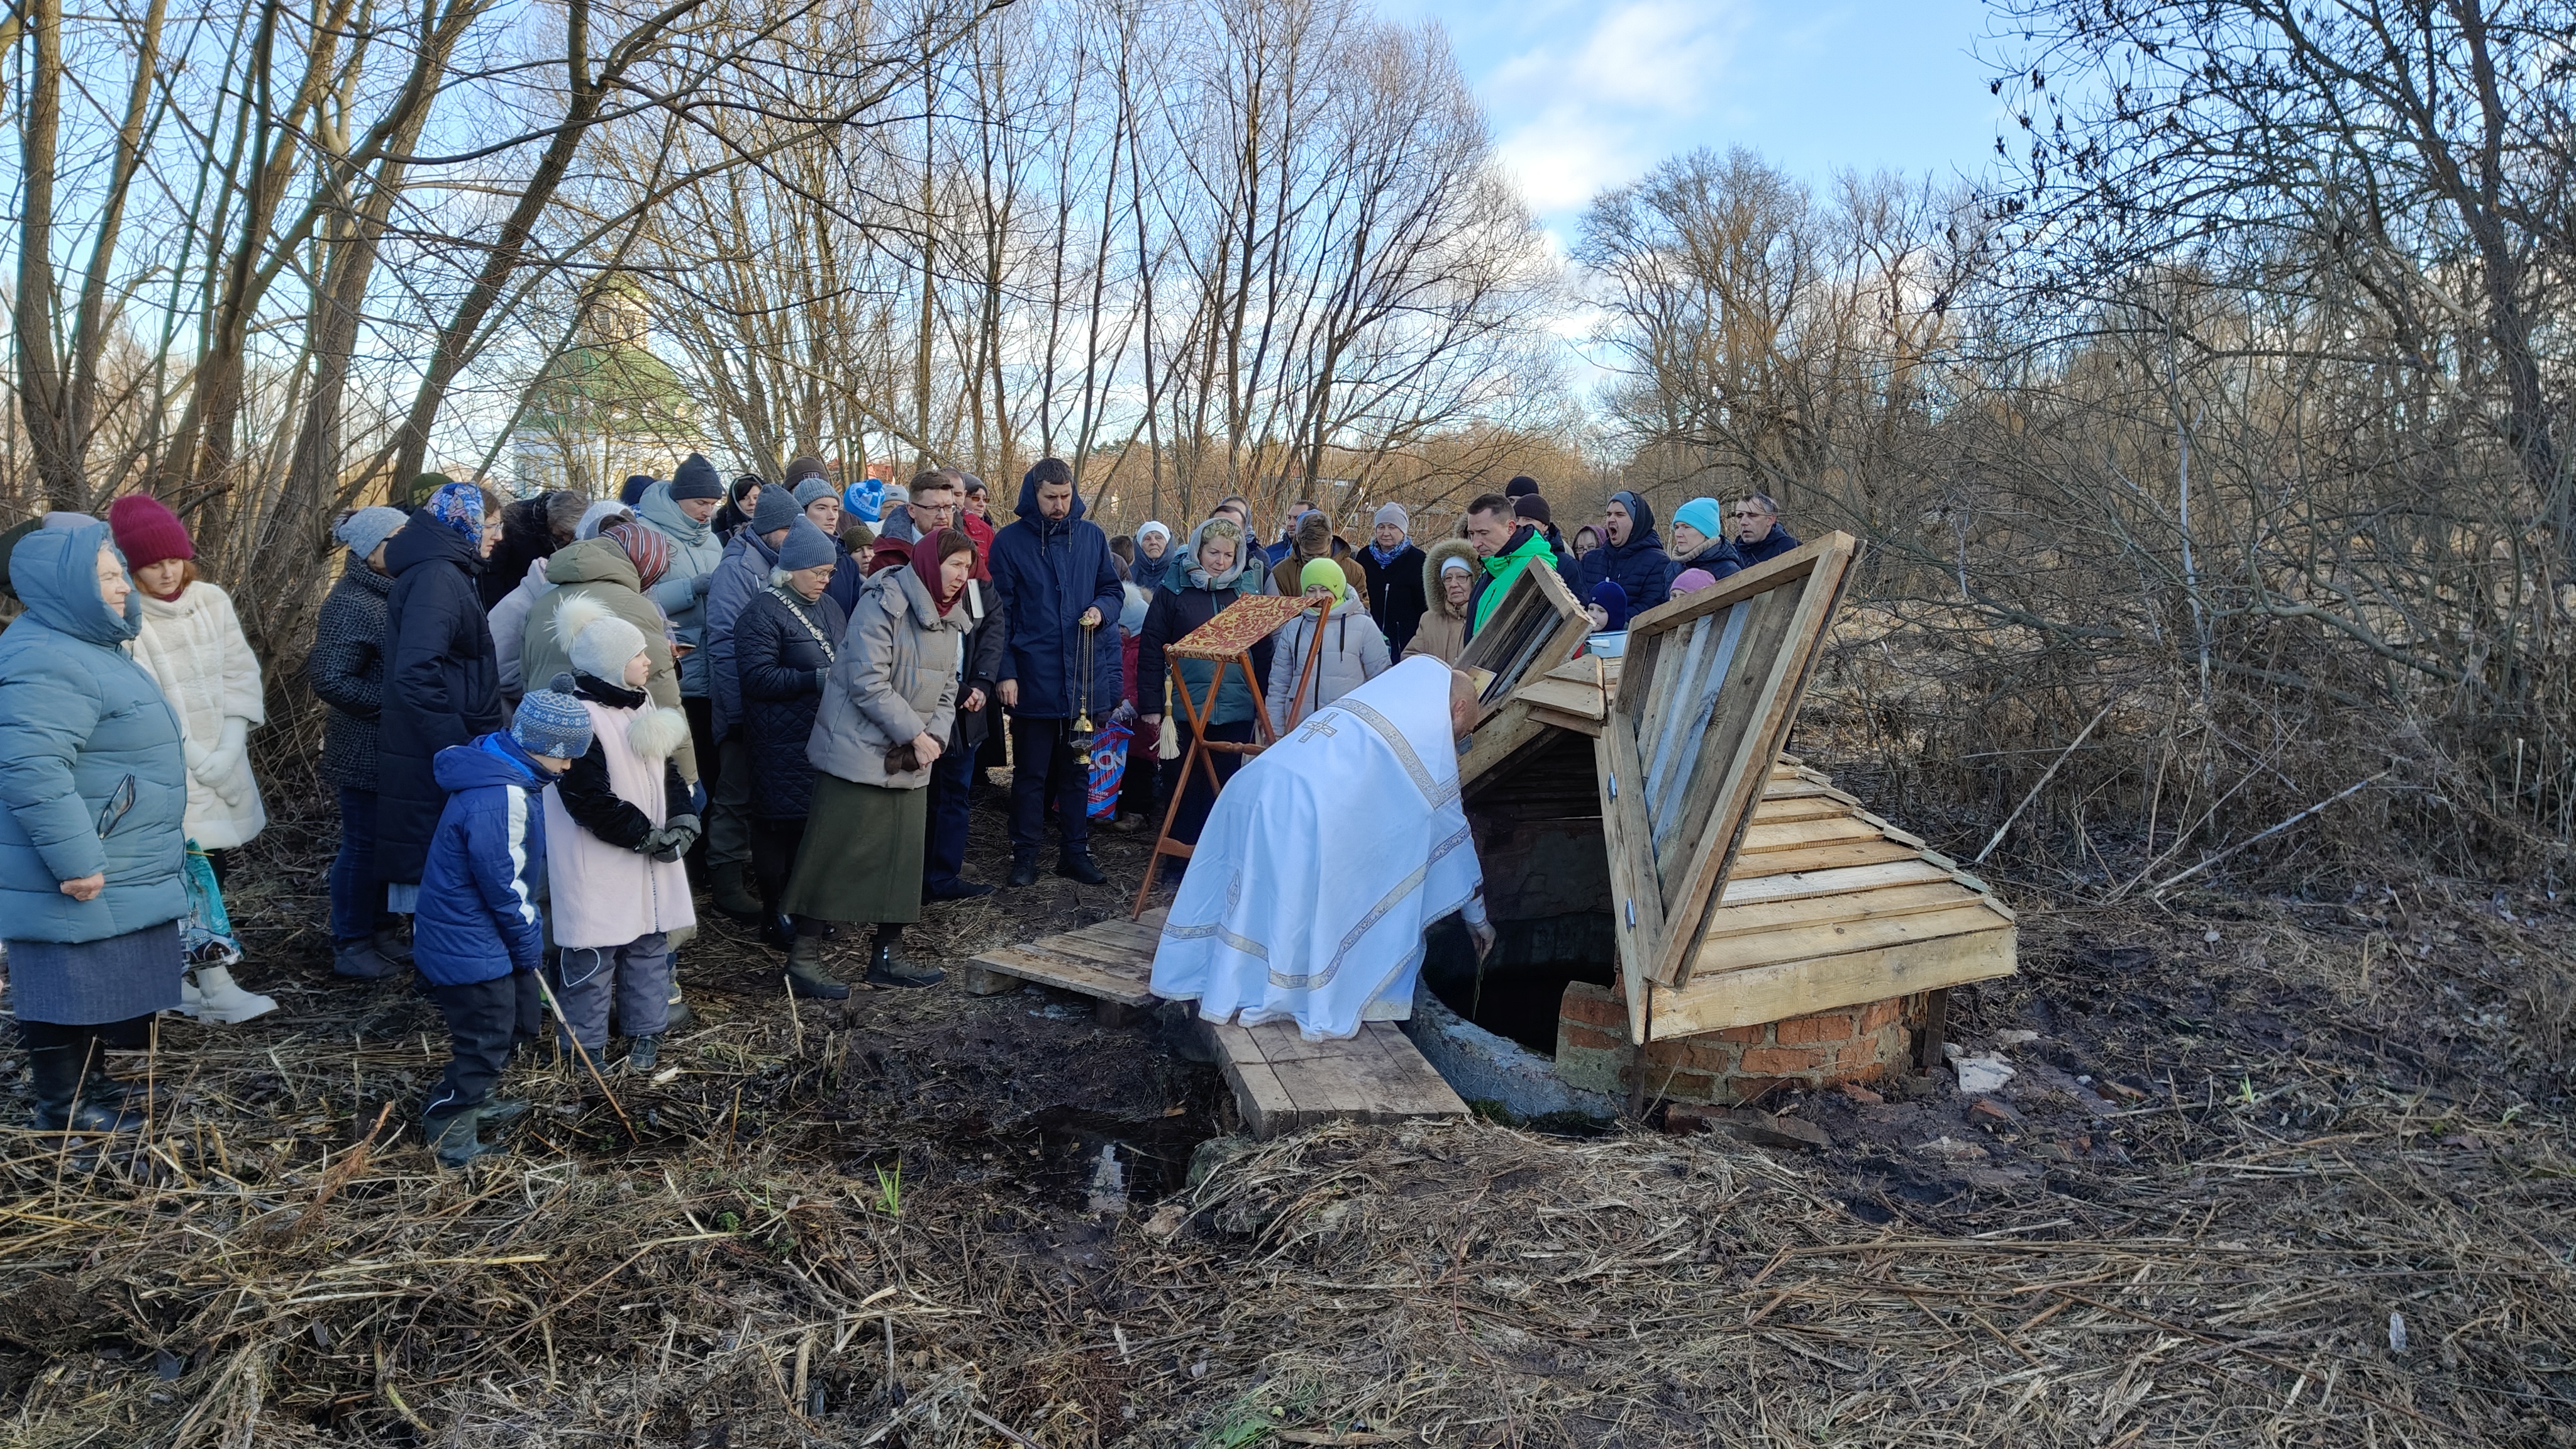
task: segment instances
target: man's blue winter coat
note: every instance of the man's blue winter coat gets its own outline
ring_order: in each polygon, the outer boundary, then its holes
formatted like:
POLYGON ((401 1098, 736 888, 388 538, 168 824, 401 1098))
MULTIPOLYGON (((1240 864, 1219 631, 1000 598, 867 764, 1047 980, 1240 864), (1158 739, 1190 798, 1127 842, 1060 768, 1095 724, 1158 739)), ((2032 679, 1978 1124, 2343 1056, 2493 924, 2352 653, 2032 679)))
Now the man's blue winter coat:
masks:
POLYGON ((1670 573, 1666 552, 1656 531, 1656 520, 1650 505, 1634 492, 1622 491, 1611 495, 1612 501, 1620 501, 1632 517, 1632 527, 1625 545, 1605 545, 1585 553, 1579 563, 1579 578, 1568 581, 1578 599, 1588 598, 1593 587, 1605 581, 1619 584, 1635 612, 1643 612, 1667 601, 1670 573))
POLYGON ((109 614, 98 591, 95 559, 111 538, 105 523, 28 534, 10 553, 10 581, 27 610, 0 635, 0 938, 68 943, 104 940, 186 916, 183 824, 187 780, 178 722, 152 676, 118 647, 137 633, 139 591, 121 617, 109 614), (86 903, 61 893, 59 883, 104 873, 105 890, 86 903))
POLYGON ((1116 622, 1124 604, 1123 588, 1104 531, 1084 519, 1084 505, 1077 493, 1067 519, 1050 521, 1039 513, 1035 475, 1024 477, 1014 523, 997 530, 991 549, 990 574, 1003 602, 1008 638, 1000 680, 1017 682, 1018 701, 1010 713, 1030 719, 1072 719, 1083 709, 1076 699, 1081 637, 1079 618, 1086 609, 1098 609, 1102 622, 1092 635, 1093 665, 1088 711, 1095 721, 1104 721, 1122 698, 1122 642, 1116 622))
POLYGON ((508 734, 497 731, 440 751, 433 764, 437 783, 449 793, 424 864, 414 925, 413 956, 418 969, 436 985, 470 985, 539 967, 542 947, 538 898, 543 892, 546 851, 541 792, 555 777, 534 762, 508 734))

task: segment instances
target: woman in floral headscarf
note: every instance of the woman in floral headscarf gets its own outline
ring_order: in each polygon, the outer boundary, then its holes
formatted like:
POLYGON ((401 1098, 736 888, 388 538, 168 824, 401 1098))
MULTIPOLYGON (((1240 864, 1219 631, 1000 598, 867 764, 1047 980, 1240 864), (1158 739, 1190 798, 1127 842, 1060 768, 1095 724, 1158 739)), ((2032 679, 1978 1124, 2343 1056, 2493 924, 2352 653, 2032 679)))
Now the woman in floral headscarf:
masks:
POLYGON ((386 544, 385 567, 395 580, 387 602, 386 665, 378 742, 379 788, 375 874, 388 885, 389 909, 408 914, 445 796, 431 774, 436 752, 505 726, 497 657, 474 578, 501 537, 500 500, 472 483, 444 484, 386 544))

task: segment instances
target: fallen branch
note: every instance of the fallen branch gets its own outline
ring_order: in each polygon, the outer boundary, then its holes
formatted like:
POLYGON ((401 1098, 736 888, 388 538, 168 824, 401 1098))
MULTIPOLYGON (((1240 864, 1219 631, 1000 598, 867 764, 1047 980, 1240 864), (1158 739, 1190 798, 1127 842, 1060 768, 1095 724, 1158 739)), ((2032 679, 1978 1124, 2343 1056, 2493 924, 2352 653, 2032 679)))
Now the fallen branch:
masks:
POLYGON ((2318 814, 2335 803, 2386 778, 2394 770, 2384 770, 2350 786, 2330 797, 2306 808, 2247 839, 2207 857, 2198 863, 2150 888, 2150 897, 2155 896, 2211 865, 2318 814))

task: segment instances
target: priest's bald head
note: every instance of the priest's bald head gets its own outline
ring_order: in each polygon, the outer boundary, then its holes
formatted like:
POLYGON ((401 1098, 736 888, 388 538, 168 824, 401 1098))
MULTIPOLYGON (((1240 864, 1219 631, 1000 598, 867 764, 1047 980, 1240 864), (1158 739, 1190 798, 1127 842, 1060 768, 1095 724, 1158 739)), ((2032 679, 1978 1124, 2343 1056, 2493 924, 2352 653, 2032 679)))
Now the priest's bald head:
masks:
POLYGON ((1462 740, 1471 733, 1477 721, 1481 707, 1478 690, 1473 677, 1464 671, 1452 668, 1450 680, 1449 703, 1453 737, 1462 740))

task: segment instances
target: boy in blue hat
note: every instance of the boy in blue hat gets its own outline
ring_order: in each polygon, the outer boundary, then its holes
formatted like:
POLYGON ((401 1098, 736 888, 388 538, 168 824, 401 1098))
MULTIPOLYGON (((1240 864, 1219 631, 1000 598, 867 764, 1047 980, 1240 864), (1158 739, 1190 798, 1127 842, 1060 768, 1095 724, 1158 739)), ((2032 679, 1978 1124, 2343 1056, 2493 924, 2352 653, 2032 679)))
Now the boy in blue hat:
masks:
POLYGON ((543 1025, 537 977, 543 946, 537 899, 543 895, 546 855, 542 791, 590 748, 594 726, 579 699, 544 688, 524 696, 512 726, 439 751, 433 761, 433 777, 448 794, 425 860, 414 925, 413 958, 445 1016, 451 1036, 451 1057, 424 1110, 424 1132, 442 1165, 457 1168, 498 1147, 478 1140, 481 1123, 499 1125, 525 1112, 525 1102, 486 1100, 516 1043, 539 1035, 543 1025))

